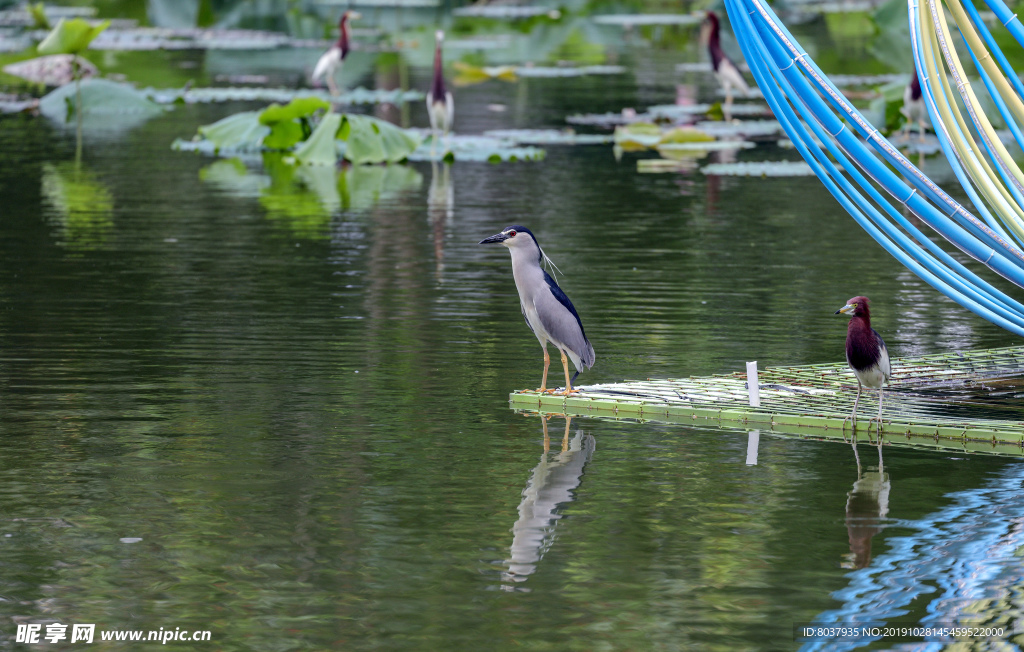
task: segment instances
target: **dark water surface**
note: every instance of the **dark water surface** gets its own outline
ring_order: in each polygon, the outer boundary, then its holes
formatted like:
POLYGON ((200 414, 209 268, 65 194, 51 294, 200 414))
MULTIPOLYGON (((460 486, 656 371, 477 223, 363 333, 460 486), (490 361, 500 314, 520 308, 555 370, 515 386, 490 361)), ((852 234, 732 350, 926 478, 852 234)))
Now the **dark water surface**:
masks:
MULTIPOLYGON (((874 449, 850 446, 761 436, 757 465, 746 465, 747 432, 574 420, 563 452, 564 419, 551 419, 549 453, 540 419, 512 413, 507 394, 539 383, 542 357, 520 314, 506 250, 475 243, 512 222, 531 226, 559 268, 598 355, 581 383, 732 372, 755 358, 762 365, 841 361, 846 321, 832 313, 853 295, 873 298, 876 326, 897 356, 1022 343, 944 299, 883 252, 834 202, 817 181, 636 174, 635 155, 616 162, 609 147, 550 148, 543 163, 351 170, 334 205, 257 167, 169 151, 171 140, 248 105, 183 107, 121 134, 87 136, 81 166, 75 167, 73 138, 40 118, 0 116, 0 642, 11 647, 17 622, 97 623, 97 629, 211 629, 213 649, 579 650, 794 649, 794 624, 857 614, 883 621, 956 623, 968 611, 988 622, 1008 622, 1020 614, 1021 461, 886 448, 882 473, 874 449), (453 202, 438 187, 447 173, 453 202)), ((457 91, 460 132, 501 127, 560 127, 565 114, 673 101, 671 62, 654 62, 667 72, 659 83, 640 66, 619 77, 490 83, 457 91)), ((749 156, 793 158, 792 152, 762 147, 749 156)), ((426 123, 418 103, 411 120, 426 123)))

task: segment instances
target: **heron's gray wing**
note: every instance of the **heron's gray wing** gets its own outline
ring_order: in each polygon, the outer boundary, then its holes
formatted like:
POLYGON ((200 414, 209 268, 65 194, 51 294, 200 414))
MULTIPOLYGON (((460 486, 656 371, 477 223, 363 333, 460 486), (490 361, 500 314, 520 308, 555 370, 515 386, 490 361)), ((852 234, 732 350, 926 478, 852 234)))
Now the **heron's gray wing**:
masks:
POLYGON ((550 275, 545 270, 544 277, 550 292, 538 292, 534 300, 543 326, 552 339, 561 343, 580 358, 584 367, 588 368, 593 365, 595 358, 593 348, 586 337, 582 323, 572 303, 550 275))
POLYGON ((535 332, 533 327, 528 318, 525 307, 521 301, 521 311, 525 321, 532 332, 535 332))
POLYGON ((873 328, 872 330, 879 341, 879 359, 877 363, 879 368, 882 372, 887 383, 891 379, 891 366, 887 348, 881 336, 873 328))

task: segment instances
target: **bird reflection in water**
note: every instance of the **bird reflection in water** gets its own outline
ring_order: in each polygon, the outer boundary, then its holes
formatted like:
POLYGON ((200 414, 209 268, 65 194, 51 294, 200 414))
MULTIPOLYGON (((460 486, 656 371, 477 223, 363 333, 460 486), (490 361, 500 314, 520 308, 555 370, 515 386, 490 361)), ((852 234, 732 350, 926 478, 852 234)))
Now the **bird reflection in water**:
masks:
MULTIPOLYGON (((523 498, 518 508, 519 518, 512 527, 513 539, 510 551, 510 558, 506 560, 507 570, 502 576, 504 581, 523 582, 536 571, 538 563, 553 543, 555 538, 555 525, 562 516, 555 511, 574 500, 574 491, 580 484, 585 468, 595 449, 595 437, 578 430, 570 440, 571 417, 566 417, 565 429, 559 452, 551 452, 550 439, 548 431, 548 417, 542 417, 544 436, 544 451, 522 494, 523 498)), ((511 585, 504 585, 505 590, 515 590, 511 585)))
POLYGON ((428 207, 428 216, 432 230, 435 256, 435 274, 438 282, 443 281, 445 233, 448 226, 452 223, 454 214, 454 194, 451 179, 451 164, 446 162, 442 163, 431 161, 432 175, 427 199, 428 207))
POLYGON ((866 568, 870 563, 872 538, 885 527, 884 522, 888 513, 891 484, 888 474, 884 472, 882 446, 877 446, 878 465, 876 470, 866 470, 862 467, 855 439, 852 446, 857 466, 858 477, 847 496, 846 511, 846 519, 850 548, 850 553, 844 556, 847 560, 841 564, 843 568, 856 569, 866 568))

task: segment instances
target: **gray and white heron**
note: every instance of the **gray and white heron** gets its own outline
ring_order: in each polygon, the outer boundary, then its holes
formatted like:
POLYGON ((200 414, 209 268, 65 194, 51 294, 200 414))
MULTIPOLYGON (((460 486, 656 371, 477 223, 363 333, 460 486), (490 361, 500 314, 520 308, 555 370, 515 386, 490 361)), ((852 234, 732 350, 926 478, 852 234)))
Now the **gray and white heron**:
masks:
POLYGON ((348 21, 360 18, 360 14, 353 11, 344 11, 341 16, 339 23, 340 34, 337 42, 333 44, 319 59, 311 76, 311 80, 315 85, 319 80, 324 79, 332 95, 338 95, 338 89, 335 79, 335 75, 341 68, 350 51, 348 21))
POLYGON ((426 97, 426 103, 432 136, 432 149, 442 135, 447 137, 451 130, 454 118, 454 101, 451 92, 446 89, 443 73, 442 45, 444 40, 444 33, 441 29, 435 32, 435 52, 433 78, 431 88, 426 97))
POLYGON ((848 364, 858 380, 858 392, 851 415, 846 419, 852 419, 853 428, 856 429, 856 412, 862 388, 866 387, 879 390, 879 411, 878 416, 879 446, 881 442, 883 387, 891 378, 891 366, 886 346, 881 336, 871 327, 870 320, 869 299, 864 296, 858 296, 848 300, 846 304, 834 313, 851 315, 846 341, 846 356, 848 364))
POLYGON ((595 361, 595 352, 585 333, 581 320, 573 304, 542 265, 547 258, 533 234, 528 228, 518 225, 513 225, 496 234, 482 240, 478 244, 501 243, 510 250, 514 281, 519 294, 522 313, 527 323, 541 344, 544 358, 544 368, 540 392, 555 393, 546 387, 550 358, 547 349, 547 342, 553 343, 560 352, 566 381, 564 396, 577 391, 572 389, 571 384, 583 369, 592 367, 595 361), (570 358, 576 368, 576 373, 570 380, 568 364, 570 358))

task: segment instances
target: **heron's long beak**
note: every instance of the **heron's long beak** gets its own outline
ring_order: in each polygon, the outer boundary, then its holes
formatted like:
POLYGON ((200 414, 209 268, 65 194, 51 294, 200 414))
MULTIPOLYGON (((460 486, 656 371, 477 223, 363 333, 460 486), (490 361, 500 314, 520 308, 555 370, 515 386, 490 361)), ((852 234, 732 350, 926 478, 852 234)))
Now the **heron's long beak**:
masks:
POLYGON ((349 11, 349 19, 352 20, 358 20, 362 18, 362 14, 356 11, 349 11))
POLYGON ((849 314, 853 312, 856 308, 856 306, 852 304, 847 304, 833 314, 849 314))
POLYGON ((488 237, 480 241, 478 244, 496 243, 500 243, 505 241, 509 237, 503 233, 498 233, 488 237))

